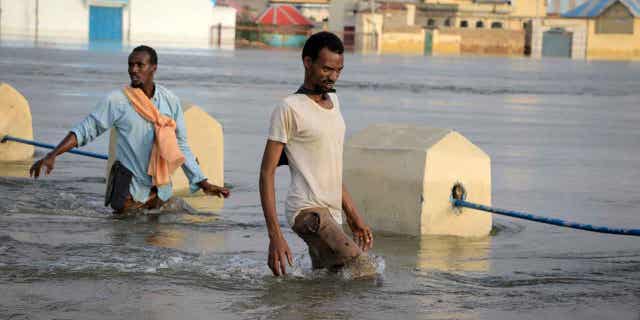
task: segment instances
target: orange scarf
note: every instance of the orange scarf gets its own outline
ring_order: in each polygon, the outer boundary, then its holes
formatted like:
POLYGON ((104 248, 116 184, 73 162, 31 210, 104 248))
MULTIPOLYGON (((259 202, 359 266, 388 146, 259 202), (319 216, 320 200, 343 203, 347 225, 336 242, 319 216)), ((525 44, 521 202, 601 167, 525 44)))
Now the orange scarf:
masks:
POLYGON ((185 158, 178 146, 175 132, 176 128, 176 124, 174 120, 169 117, 162 115, 152 102, 141 89, 129 87, 125 87, 123 91, 139 115, 154 125, 155 138, 153 144, 147 173, 152 176, 153 184, 159 186, 170 183, 170 177, 173 172, 185 162, 185 158))

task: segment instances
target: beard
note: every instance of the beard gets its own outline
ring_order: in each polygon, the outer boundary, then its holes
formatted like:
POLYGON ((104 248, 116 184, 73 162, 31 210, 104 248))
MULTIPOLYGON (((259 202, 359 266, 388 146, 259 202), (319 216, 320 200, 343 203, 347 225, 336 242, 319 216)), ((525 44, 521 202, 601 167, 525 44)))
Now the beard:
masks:
POLYGON ((131 87, 136 88, 143 88, 144 84, 142 81, 136 80, 137 81, 131 80, 131 87))
POLYGON ((329 81, 323 81, 321 82, 323 83, 314 85, 314 91, 320 94, 324 94, 327 93, 334 91, 333 90, 334 83, 329 81))

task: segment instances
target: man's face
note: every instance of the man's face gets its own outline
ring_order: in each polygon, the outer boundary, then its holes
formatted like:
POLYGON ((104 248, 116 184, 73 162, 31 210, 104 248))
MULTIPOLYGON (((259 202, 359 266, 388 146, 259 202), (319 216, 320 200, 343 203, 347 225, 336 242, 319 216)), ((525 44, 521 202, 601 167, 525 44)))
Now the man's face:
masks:
POLYGON ((153 78, 158 65, 151 64, 149 54, 145 52, 134 52, 130 54, 128 61, 128 71, 130 78, 131 82, 131 86, 135 88, 142 88, 144 84, 153 82, 153 78))
POLYGON ((343 55, 333 52, 326 48, 323 48, 319 53, 318 58, 314 61, 312 61, 311 57, 304 57, 304 61, 305 69, 309 76, 308 77, 315 90, 322 92, 327 92, 334 88, 335 83, 338 79, 343 68, 343 61, 344 63, 343 55))

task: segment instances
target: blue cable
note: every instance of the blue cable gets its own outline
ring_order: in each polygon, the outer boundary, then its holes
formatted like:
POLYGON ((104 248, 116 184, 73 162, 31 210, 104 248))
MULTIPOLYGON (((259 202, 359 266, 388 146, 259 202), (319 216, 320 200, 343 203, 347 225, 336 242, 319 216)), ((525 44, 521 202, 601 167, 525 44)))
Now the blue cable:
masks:
POLYGON ((507 216, 522 219, 548 224, 564 227, 600 233, 635 236, 640 236, 640 229, 611 228, 602 226, 597 226, 567 221, 561 219, 539 216, 531 214, 508 210, 500 209, 473 203, 462 200, 451 198, 452 206, 459 207, 464 207, 493 213, 507 216))
MULTIPOLYGON (((0 143, 4 143, 7 141, 12 141, 16 142, 35 146, 45 148, 51 149, 55 149, 54 145, 24 139, 13 137, 9 135, 5 135, 0 141, 0 143)), ((69 153, 86 156, 106 160, 108 160, 108 155, 101 154, 85 151, 77 150, 79 149, 75 148, 67 151, 69 153)))

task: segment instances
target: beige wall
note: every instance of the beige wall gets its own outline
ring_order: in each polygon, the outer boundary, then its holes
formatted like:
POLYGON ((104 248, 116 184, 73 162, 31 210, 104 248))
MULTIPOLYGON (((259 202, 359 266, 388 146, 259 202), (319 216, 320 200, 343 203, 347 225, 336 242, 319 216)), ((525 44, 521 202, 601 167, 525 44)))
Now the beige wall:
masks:
POLYGON ((511 16, 518 17, 542 17, 546 16, 547 8, 546 4, 547 0, 515 0, 511 16))
POLYGON ((408 21, 408 10, 385 10, 381 13, 384 18, 384 28, 397 28, 409 26, 408 21))
POLYGON ((500 55, 524 55, 525 35, 524 31, 496 29, 444 29, 439 32, 444 35, 456 35, 460 36, 460 52, 463 54, 477 54, 500 55))
POLYGON ((423 55, 424 53, 425 30, 419 27, 404 27, 406 28, 385 29, 383 30, 383 34, 381 38, 381 54, 402 54, 423 55))
POLYGON ((599 59, 622 60, 640 60, 640 19, 636 18, 634 22, 634 34, 596 34, 595 29, 596 21, 592 19, 588 20, 587 51, 587 59, 599 59))
POLYGON ((438 30, 434 30, 433 33, 432 54, 437 56, 438 55, 459 55, 461 52, 461 36, 458 34, 452 34, 439 32, 438 30))

